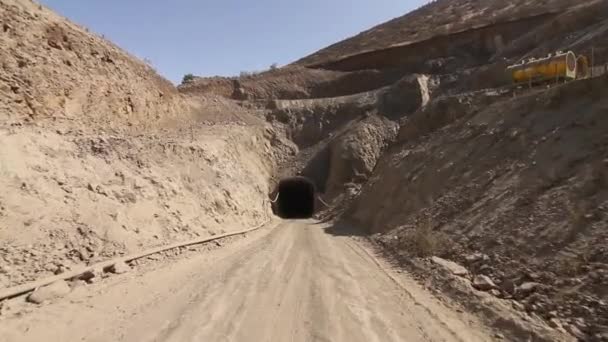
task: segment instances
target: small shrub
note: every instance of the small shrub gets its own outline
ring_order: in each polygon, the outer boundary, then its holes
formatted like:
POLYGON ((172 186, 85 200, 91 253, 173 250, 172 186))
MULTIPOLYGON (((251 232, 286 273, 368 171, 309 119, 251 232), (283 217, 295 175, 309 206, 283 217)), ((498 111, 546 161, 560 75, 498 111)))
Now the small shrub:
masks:
POLYGON ((195 76, 193 74, 189 73, 185 75, 184 75, 182 80, 182 84, 185 84, 191 82, 195 79, 195 76))
POLYGON ((406 235, 406 240, 411 253, 412 253, 419 257, 427 257, 435 255, 440 256, 446 254, 449 250, 449 240, 445 234, 433 230, 433 226, 430 219, 424 223, 419 225, 413 230, 406 235))
POLYGON ((261 73, 262 72, 256 71, 241 71, 239 75, 242 78, 247 78, 255 76, 261 73))

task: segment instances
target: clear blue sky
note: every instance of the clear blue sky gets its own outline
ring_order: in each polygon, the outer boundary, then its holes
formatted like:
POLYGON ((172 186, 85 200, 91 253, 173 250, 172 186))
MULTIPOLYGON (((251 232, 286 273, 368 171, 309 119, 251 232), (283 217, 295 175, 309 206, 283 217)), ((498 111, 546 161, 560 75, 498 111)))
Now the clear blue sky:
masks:
POLYGON ((274 63, 287 64, 329 45, 414 9, 429 0, 307 0, 301 1, 277 0, 175 0, 171 1, 149 0, 41 0, 44 4, 75 22, 85 26, 93 31, 104 35, 118 45, 136 56, 150 60, 159 73, 176 83, 187 73, 203 76, 231 76, 243 71, 264 70, 274 63))

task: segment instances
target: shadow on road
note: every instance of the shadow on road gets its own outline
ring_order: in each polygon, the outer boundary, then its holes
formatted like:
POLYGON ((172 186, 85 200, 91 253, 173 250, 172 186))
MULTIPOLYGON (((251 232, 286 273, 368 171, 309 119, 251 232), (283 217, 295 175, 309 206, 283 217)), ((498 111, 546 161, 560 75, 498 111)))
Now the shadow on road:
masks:
POLYGON ((331 223, 326 222, 322 222, 316 223, 320 225, 325 225, 329 224, 330 225, 323 230, 328 234, 336 236, 367 236, 370 234, 363 229, 359 228, 354 225, 344 221, 340 221, 331 223))

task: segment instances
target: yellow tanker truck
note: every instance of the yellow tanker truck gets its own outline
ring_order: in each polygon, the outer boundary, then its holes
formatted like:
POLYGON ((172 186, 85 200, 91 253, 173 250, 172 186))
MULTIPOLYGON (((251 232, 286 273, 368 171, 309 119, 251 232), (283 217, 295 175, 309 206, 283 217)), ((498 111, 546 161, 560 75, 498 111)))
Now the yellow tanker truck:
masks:
POLYGON ((565 81, 585 78, 589 76, 589 66, 587 58, 583 55, 577 57, 572 51, 565 52, 559 51, 554 54, 550 54, 546 57, 542 58, 531 58, 514 65, 508 66, 507 71, 510 75, 512 80, 515 84, 530 83, 528 84, 563 80, 565 81))

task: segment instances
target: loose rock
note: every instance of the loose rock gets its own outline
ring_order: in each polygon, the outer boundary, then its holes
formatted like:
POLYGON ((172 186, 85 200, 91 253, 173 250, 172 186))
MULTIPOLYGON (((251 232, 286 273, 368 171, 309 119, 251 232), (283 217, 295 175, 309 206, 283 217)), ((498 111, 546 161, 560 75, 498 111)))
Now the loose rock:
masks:
POLYGON ((510 280, 506 279, 505 281, 504 279, 500 285, 501 290, 510 295, 513 295, 516 291, 516 286, 514 282, 510 280))
POLYGON ((36 290, 27 297, 27 301, 38 304, 40 304, 46 301, 56 299, 64 296, 68 294, 71 290, 69 286, 65 281, 61 280, 40 288, 36 290))
POLYGON ((479 290, 486 291, 496 288, 496 286, 494 282, 487 276, 483 275, 477 275, 473 280, 473 287, 479 290))
POLYGON ((501 297, 501 292, 499 290, 493 289, 489 291, 490 294, 496 297, 501 297))
POLYGON ((108 271, 115 274, 121 274, 129 272, 131 269, 131 267, 127 264, 124 262, 118 262, 109 267, 108 271))
POLYGON ((455 275, 460 276, 464 276, 468 274, 468 270, 464 267, 452 261, 451 261, 437 257, 432 257, 431 260, 434 263, 440 266, 444 269, 455 275))
POLYGON ((529 294, 533 292, 541 286, 541 284, 540 283, 532 282, 528 282, 521 285, 517 288, 517 292, 520 293, 525 294, 529 294))
POLYGON ((476 254, 472 254, 465 257, 465 260, 470 263, 473 263, 479 261, 485 261, 489 260, 489 257, 487 255, 480 253, 474 253, 476 254))
POLYGON ((584 340, 586 339, 586 335, 579 329, 575 326, 571 324, 566 324, 565 327, 566 331, 567 331, 575 337, 580 340, 584 340))
POLYGON ((95 270, 90 270, 83 273, 83 274, 77 277, 77 279, 85 281, 90 284, 91 283, 95 282, 96 278, 98 279, 97 275, 99 272, 95 270))

